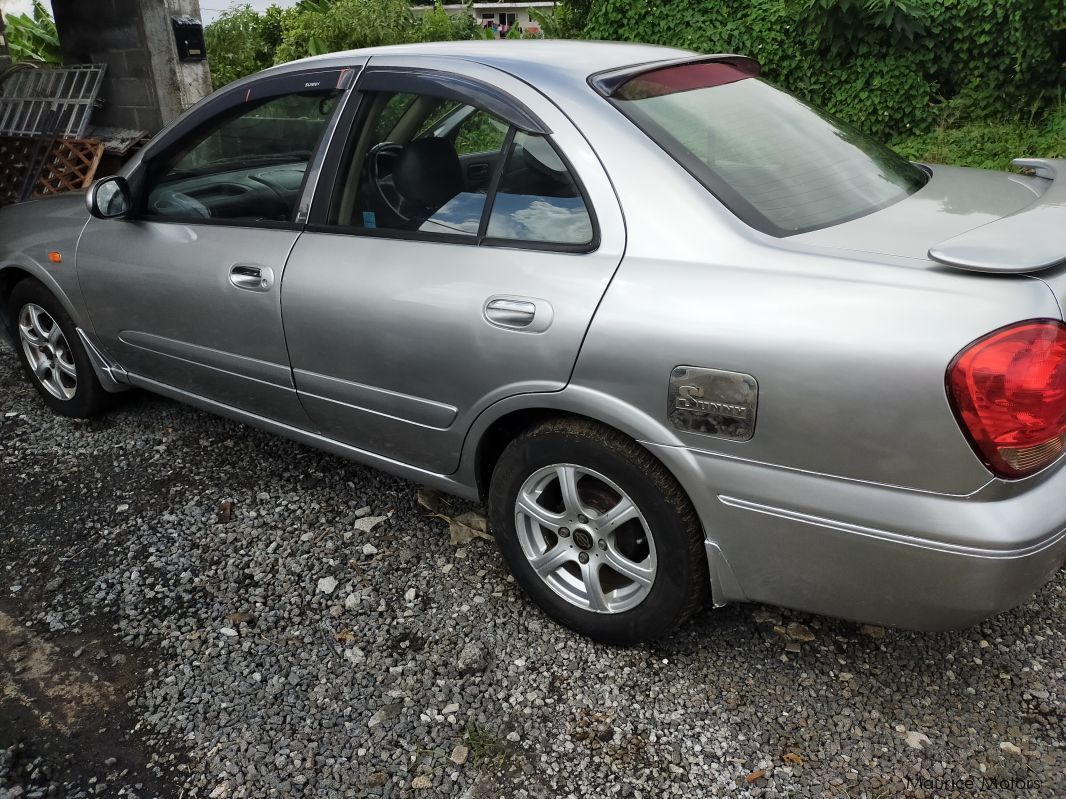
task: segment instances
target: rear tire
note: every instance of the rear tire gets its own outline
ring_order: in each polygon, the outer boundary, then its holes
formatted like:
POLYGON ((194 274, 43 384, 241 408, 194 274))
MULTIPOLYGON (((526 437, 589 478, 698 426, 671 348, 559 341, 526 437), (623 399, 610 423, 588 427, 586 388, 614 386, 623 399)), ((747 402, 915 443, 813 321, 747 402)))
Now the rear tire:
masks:
POLYGON ((36 280, 26 279, 16 285, 10 295, 8 309, 16 352, 26 375, 48 406, 57 414, 72 418, 88 418, 110 406, 111 399, 98 380, 72 320, 52 293, 36 280))
POLYGON ((594 640, 617 645, 634 645, 667 636, 699 609, 708 595, 709 583, 702 533, 696 513, 680 485, 657 459, 634 441, 609 427, 579 419, 558 419, 538 424, 507 445, 494 469, 489 490, 489 518, 496 541, 518 584, 554 620, 594 640))

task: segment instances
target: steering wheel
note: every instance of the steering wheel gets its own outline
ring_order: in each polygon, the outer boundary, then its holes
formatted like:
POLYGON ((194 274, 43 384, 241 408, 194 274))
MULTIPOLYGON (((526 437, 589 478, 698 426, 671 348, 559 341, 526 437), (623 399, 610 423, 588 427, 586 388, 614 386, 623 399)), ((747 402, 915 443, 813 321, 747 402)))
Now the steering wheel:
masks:
POLYGON ((208 207, 197 199, 181 192, 171 191, 150 199, 150 209, 162 216, 193 216, 210 219, 212 215, 208 207))
POLYGON ((403 149, 403 145, 387 141, 383 141, 375 145, 369 150, 367 158, 368 168, 368 177, 377 195, 386 206, 403 221, 410 221, 411 217, 402 210, 404 199, 396 187, 391 175, 392 170, 403 149))

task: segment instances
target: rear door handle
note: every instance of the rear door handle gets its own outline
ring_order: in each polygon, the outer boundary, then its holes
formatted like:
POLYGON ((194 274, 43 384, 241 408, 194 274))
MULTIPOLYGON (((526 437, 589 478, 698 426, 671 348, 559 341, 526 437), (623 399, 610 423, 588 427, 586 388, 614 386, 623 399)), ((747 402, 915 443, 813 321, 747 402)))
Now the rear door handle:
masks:
POLYGON ((551 304, 543 300, 509 296, 494 296, 487 300, 484 309, 484 315, 487 321, 496 326, 525 332, 538 333, 547 329, 553 318, 553 310, 551 304))
POLYGON ((236 264, 231 267, 229 277, 230 282, 235 288, 254 291, 268 291, 274 283, 273 271, 269 268, 248 264, 236 264))

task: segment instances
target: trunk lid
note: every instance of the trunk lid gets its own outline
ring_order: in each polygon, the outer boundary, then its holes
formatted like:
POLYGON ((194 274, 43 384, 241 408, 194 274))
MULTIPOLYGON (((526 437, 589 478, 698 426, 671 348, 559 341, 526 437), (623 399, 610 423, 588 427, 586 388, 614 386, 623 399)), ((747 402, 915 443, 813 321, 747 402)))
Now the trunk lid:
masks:
POLYGON ((1066 220, 1066 181, 1055 181, 1056 175, 1066 162, 1034 159, 1015 159, 1014 166, 1031 168, 1038 177, 1051 181, 1044 193, 1033 205, 1017 213, 940 243, 929 249, 930 258, 945 264, 975 271, 999 273, 1029 273, 1049 269, 1066 261, 1066 237, 1060 232, 1066 220))
POLYGON ((1058 302, 1061 317, 1066 316, 1066 160, 1017 159, 1015 165, 1033 170, 1033 176, 985 170, 943 166, 931 167, 932 175, 926 187, 899 203, 869 215, 836 226, 792 237, 794 241, 860 252, 912 258, 973 273, 1031 275, 1047 284, 1058 302))
POLYGON ((1059 192, 1066 194, 1066 162, 1061 162, 1063 179, 1055 183, 1042 167, 1039 177, 986 170, 933 165, 930 181, 915 194, 882 210, 845 223, 792 237, 792 241, 855 251, 927 260, 932 259, 963 270, 1031 272, 1054 264, 1034 265, 1044 260, 1049 243, 1059 251, 1058 261, 1066 260, 1066 239, 1060 231, 1066 230, 1066 210, 1059 192), (1049 215, 1059 217, 1058 230, 1047 228, 1049 215), (982 263, 994 262, 1003 268, 981 268, 982 263), (1027 238, 1018 239, 1017 229, 1024 228, 1027 238), (1042 234, 1033 236, 1034 226, 1042 229, 1042 234))

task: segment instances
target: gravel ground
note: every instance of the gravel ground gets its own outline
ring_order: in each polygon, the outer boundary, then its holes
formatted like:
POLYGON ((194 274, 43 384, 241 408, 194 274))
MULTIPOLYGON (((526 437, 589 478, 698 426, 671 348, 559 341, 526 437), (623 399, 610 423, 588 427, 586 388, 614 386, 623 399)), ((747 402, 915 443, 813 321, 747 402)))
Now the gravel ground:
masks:
POLYGON ((282 797, 801 797, 1066 796, 1065 572, 1026 606, 963 632, 929 635, 886 630, 769 608, 739 606, 704 612, 674 637, 651 647, 623 651, 592 644, 550 623, 518 593, 489 541, 450 545, 445 525, 416 504, 416 485, 145 394, 131 395, 107 417, 79 423, 53 417, 17 373, 13 352, 0 346, 0 720, 0 799, 41 796, 282 797))

